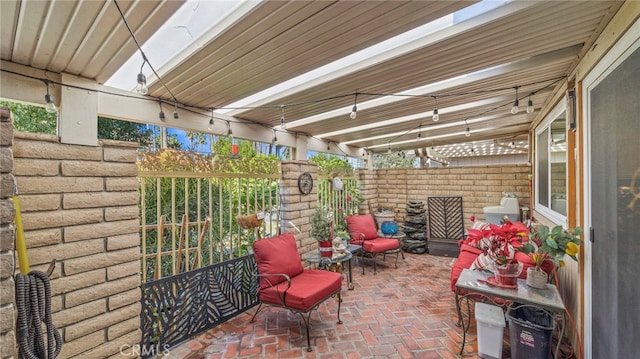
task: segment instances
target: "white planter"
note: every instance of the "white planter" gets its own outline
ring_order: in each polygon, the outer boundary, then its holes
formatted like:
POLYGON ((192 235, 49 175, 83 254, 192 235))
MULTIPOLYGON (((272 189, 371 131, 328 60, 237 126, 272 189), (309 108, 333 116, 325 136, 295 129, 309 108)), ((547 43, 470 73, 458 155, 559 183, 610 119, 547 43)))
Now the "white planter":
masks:
POLYGON ((527 285, 531 286, 531 287, 544 289, 546 286, 548 278, 547 274, 541 270, 537 270, 533 267, 527 268, 527 277, 526 281, 527 285))

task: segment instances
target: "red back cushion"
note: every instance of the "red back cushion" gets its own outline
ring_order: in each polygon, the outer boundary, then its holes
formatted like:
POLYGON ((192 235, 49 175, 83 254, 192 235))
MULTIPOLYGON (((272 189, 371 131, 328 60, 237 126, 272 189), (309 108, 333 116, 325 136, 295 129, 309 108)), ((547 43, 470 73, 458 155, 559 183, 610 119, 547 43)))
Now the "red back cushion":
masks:
MULTIPOLYGON (((253 246, 255 258, 259 274, 284 274, 293 277, 303 272, 302 262, 301 262, 294 236, 289 232, 284 234, 270 238, 264 238, 254 242, 253 246)), ((269 276, 260 278, 260 289, 270 287, 269 281, 273 285, 287 280, 282 276, 269 276)))
POLYGON ((348 228, 349 233, 352 240, 360 240, 364 239, 366 240, 378 238, 377 229, 372 215, 358 215, 346 216, 346 220, 348 228), (361 236, 364 235, 364 238, 361 236))

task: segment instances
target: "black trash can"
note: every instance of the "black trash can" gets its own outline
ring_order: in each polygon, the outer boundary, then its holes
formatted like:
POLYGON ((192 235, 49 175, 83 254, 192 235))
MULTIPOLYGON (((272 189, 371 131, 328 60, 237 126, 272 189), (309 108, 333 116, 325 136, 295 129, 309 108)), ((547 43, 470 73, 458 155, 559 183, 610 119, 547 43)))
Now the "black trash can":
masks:
POLYGON ((506 316, 509 328, 511 357, 513 359, 530 359, 534 358, 545 359, 549 358, 551 354, 551 342, 554 325, 552 315, 548 312, 539 308, 528 306, 519 306, 515 303, 508 310, 506 316))

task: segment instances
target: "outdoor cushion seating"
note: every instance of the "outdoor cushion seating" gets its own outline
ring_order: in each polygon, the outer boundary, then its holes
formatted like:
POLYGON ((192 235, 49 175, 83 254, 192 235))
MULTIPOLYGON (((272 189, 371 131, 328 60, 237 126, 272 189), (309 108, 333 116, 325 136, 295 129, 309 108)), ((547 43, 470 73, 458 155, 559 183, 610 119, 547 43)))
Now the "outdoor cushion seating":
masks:
MULTIPOLYGON (((463 269, 470 269, 474 263, 483 250, 479 248, 463 243, 463 239, 459 241, 460 251, 452 267, 450 282, 451 290, 455 291, 455 285, 463 269)), ((522 270, 518 277, 525 280, 527 276, 527 268, 535 266, 535 264, 529 255, 522 252, 516 251, 513 258, 518 262, 522 264, 522 270)), ((553 272, 554 266, 552 262, 547 261, 542 264, 541 269, 550 276, 553 272)), ((472 227, 472 228, 481 228, 485 223, 476 221, 472 227)))
POLYGON ((289 233, 274 237, 261 239, 253 243, 254 254, 258 271, 259 283, 258 295, 260 303, 250 322, 254 321, 263 304, 282 307, 300 314, 303 319, 307 334, 307 351, 311 351, 310 334, 310 320, 311 312, 323 302, 333 296, 337 296, 338 304, 338 324, 341 324, 340 313, 342 278, 342 274, 323 270, 303 269, 294 236, 289 233))
MULTIPOLYGON (((374 274, 377 273, 376 256, 381 253, 386 256, 386 254, 394 250, 396 254, 395 266, 397 269, 398 254, 400 251, 400 244, 398 239, 394 238, 389 238, 379 237, 377 229, 372 215, 367 214, 365 215, 356 215, 346 216, 347 227, 350 237, 350 243, 362 246, 362 254, 367 254, 372 257, 374 269, 374 274)), ((363 265, 363 275, 365 270, 363 265)))

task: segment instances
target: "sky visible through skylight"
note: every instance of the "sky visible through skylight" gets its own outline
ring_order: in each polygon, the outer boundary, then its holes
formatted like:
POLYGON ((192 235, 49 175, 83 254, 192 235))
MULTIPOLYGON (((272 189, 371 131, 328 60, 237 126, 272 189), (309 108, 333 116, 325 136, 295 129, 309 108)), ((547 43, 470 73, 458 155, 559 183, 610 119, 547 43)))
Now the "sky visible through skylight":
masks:
MULTIPOLYGON (((244 2, 236 0, 188 0, 142 47, 149 61, 157 71, 174 57, 188 47, 201 36, 218 25, 244 2)), ((482 1, 450 14, 399 35, 293 78, 287 79, 281 83, 230 104, 219 104, 230 108, 252 106, 287 89, 321 78, 331 73, 348 67, 402 45, 418 36, 436 32, 501 6, 510 1, 482 1)), ((135 80, 143 61, 140 53, 136 52, 105 84, 114 87, 131 91, 135 86, 135 80)), ((440 152, 446 152, 450 156, 463 155, 467 148, 455 145, 450 148, 442 148, 440 152)), ((149 79, 152 72, 147 64, 142 70, 149 79)), ((232 110, 218 109, 218 113, 227 113, 232 110)), ((260 1, 249 1, 257 5, 260 1)))

